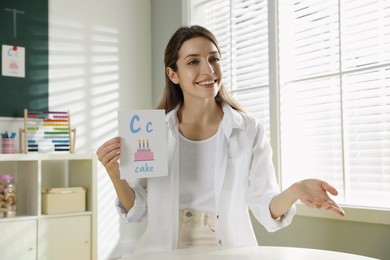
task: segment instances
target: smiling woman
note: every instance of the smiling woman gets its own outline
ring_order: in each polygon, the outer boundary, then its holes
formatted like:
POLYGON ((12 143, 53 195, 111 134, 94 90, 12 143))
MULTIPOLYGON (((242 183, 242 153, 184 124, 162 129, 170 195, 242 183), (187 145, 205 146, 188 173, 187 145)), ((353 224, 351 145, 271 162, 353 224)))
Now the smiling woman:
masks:
POLYGON ((219 90, 216 96, 216 101, 220 103, 223 100, 236 110, 244 111, 244 108, 231 97, 222 84, 222 72, 219 61, 221 56, 221 52, 215 36, 209 31, 200 29, 199 26, 197 31, 194 26, 191 31, 181 27, 176 33, 176 37, 171 39, 171 43, 166 46, 164 62, 166 70, 165 77, 165 81, 166 87, 160 102, 156 108, 164 108, 167 113, 183 102, 183 90, 179 87, 177 79, 171 79, 171 75, 177 74, 179 57, 181 54, 182 61, 186 60, 188 66, 193 65, 198 65, 199 61, 198 60, 203 50, 199 50, 199 47, 186 44, 188 48, 185 53, 180 53, 179 51, 186 42, 186 40, 203 41, 207 46, 208 52, 205 53, 207 63, 205 67, 210 66, 209 70, 217 69, 215 75, 209 75, 202 80, 213 81, 218 84, 219 90), (191 50, 191 48, 195 48, 195 50, 191 50))
POLYGON ((180 86, 183 92, 184 98, 187 102, 198 102, 207 98, 214 99, 220 88, 222 83, 222 73, 219 61, 220 54, 216 46, 209 39, 202 37, 198 37, 185 41, 180 49, 177 64, 178 69, 176 71, 170 67, 167 68, 167 74, 171 81, 180 86))
POLYGON ((272 162, 272 152, 265 135, 264 128, 254 117, 246 113, 224 88, 220 63, 221 52, 213 34, 202 26, 180 27, 169 40, 165 53, 166 88, 158 108, 165 110, 166 114, 169 172, 167 176, 156 178, 121 180, 119 163, 121 142, 120 138, 110 139, 98 149, 97 154, 111 179, 118 196, 117 208, 122 218, 128 222, 138 222, 148 218, 148 226, 136 246, 135 252, 163 251, 200 245, 213 248, 228 247, 257 246, 257 242, 250 217, 249 208, 253 213, 256 219, 270 232, 276 231, 290 224, 295 213, 295 202, 299 199, 308 206, 327 210, 343 217, 344 212, 327 194, 337 195, 337 190, 326 182, 309 178, 295 183, 283 191, 279 190, 272 162))
POLYGON ((182 90, 184 103, 183 101, 178 112, 178 118, 180 122, 180 131, 182 135, 192 140, 204 140, 216 134, 223 115, 214 99, 221 87, 222 81, 222 74, 219 62, 219 52, 215 44, 206 38, 202 37, 198 37, 187 40, 183 43, 178 54, 177 66, 178 68, 175 72, 170 66, 166 70, 167 74, 171 81, 177 85, 176 87, 182 90), (192 115, 184 116, 185 113, 190 113, 192 115), (193 107, 199 108, 194 111, 193 107), (215 111, 215 113, 210 113, 210 111, 215 111))

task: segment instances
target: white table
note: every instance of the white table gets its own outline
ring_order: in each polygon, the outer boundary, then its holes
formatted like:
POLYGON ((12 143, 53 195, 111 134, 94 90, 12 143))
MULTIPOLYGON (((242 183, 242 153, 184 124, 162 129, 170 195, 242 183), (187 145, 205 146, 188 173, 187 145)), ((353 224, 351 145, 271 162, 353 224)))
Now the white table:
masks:
POLYGON ((284 247, 277 247, 262 246, 258 247, 247 247, 228 249, 218 249, 196 248, 184 249, 165 252, 152 253, 123 257, 122 260, 253 260, 308 260, 336 260, 340 259, 345 260, 374 260, 375 258, 368 257, 332 251, 302 248, 284 247))

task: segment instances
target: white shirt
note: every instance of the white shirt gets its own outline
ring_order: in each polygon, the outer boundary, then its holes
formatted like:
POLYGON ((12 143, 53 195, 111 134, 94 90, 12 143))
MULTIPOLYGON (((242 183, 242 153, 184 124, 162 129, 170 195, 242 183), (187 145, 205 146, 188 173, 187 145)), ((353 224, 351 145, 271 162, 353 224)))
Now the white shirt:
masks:
POLYGON ((199 141, 190 140, 179 133, 179 148, 180 152, 179 167, 180 174, 179 187, 179 208, 189 208, 204 212, 215 212, 214 186, 215 166, 215 160, 217 136, 223 132, 219 129, 212 137, 199 141))
MULTIPOLYGON (((215 230, 220 246, 226 248, 231 247, 254 246, 258 245, 251 221, 249 208, 256 219, 270 232, 276 231, 290 224, 296 210, 295 205, 283 216, 277 220, 273 219, 269 210, 269 205, 272 198, 280 192, 277 182, 272 161, 272 151, 266 139, 263 127, 250 115, 236 111, 227 104, 223 104, 224 117, 221 122, 220 126, 223 133, 217 137, 214 188, 216 220, 215 230)), ((116 199, 116 204, 120 216, 128 222, 138 222, 148 216, 148 222, 145 232, 137 242, 135 253, 172 250, 176 248, 178 239, 179 183, 179 125, 177 117, 177 107, 166 115, 169 176, 141 179, 135 179, 128 182, 136 193, 135 206, 127 213, 116 199)))

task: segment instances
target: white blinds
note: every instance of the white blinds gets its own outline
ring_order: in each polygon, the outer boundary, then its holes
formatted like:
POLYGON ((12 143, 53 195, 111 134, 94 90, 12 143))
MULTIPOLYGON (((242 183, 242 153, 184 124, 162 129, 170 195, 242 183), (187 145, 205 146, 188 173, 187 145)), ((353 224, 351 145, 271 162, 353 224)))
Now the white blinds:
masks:
POLYGON ((194 1, 193 8, 198 10, 192 10, 204 19, 193 20, 190 22, 200 24, 211 30, 216 36, 219 42, 222 53, 222 61, 224 76, 224 85, 232 92, 235 97, 246 109, 263 123, 269 137, 269 102, 268 79, 268 48, 267 1, 261 0, 234 0, 230 1, 222 0, 211 0, 207 1, 194 1))
POLYGON ((284 187, 303 177, 312 177, 323 178, 336 185, 342 193, 345 203, 352 205, 390 207, 390 18, 390 2, 383 0, 360 1, 314 0, 299 1, 279 0, 281 102, 282 174, 284 187))

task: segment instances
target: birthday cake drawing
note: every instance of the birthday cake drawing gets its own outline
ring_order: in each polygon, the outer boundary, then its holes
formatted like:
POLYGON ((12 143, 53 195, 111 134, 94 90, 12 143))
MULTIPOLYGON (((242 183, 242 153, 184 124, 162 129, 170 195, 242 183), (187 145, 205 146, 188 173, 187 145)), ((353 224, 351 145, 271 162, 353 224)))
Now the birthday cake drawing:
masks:
POLYGON ((12 60, 9 66, 9 69, 14 70, 18 70, 19 66, 18 68, 18 65, 15 60, 12 60))
POLYGON ((150 146, 149 145, 149 141, 148 139, 144 140, 139 139, 138 142, 138 146, 137 150, 134 154, 134 160, 135 162, 140 161, 150 161, 154 160, 154 154, 152 151, 150 146))

